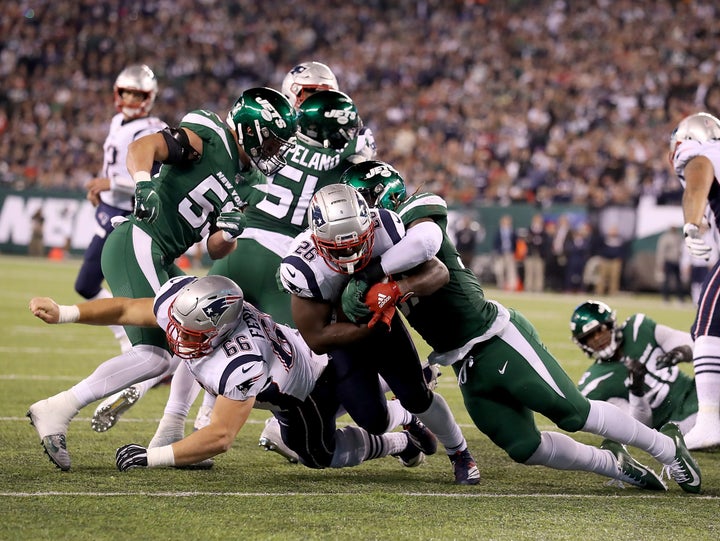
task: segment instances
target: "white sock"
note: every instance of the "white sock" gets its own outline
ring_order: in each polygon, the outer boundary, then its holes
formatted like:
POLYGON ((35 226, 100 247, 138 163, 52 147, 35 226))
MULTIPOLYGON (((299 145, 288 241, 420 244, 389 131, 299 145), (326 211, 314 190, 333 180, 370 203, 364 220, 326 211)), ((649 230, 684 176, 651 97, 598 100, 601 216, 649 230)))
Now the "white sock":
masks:
POLYGON ((184 362, 180 362, 172 378, 168 400, 164 412, 165 415, 177 415, 186 418, 189 412, 191 406, 197 397, 201 389, 184 362))
POLYGON ((696 423, 700 425, 716 427, 720 426, 720 338, 712 336, 699 336, 695 341, 693 353, 693 363, 698 400, 698 414, 696 423))
POLYGON ((609 451, 600 449, 589 445, 581 444, 565 434, 554 432, 542 432, 540 445, 533 455, 524 463, 528 465, 541 465, 561 470, 590 471, 611 478, 619 478, 620 472, 614 455, 609 451))
POLYGON ((644 425, 612 404, 602 401, 590 400, 590 412, 582 431, 593 433, 620 443, 636 447, 650 454, 664 464, 670 464, 675 458, 675 445, 672 439, 659 432, 644 425))
POLYGON ((437 439, 445 448, 448 455, 453 455, 456 451, 464 450, 467 446, 466 441, 447 403, 443 397, 437 393, 433 393, 433 401, 428 409, 424 412, 415 414, 435 435, 437 439))
POLYGON ((365 461, 383 457, 401 452, 406 448, 408 441, 406 434, 399 432, 390 432, 378 436, 372 435, 360 427, 354 426, 347 426, 335 431, 335 450, 330 467, 335 468, 350 467, 355 466, 365 461))
POLYGON ((411 421, 412 417, 411 413, 404 409, 399 400, 388 400, 387 404, 389 423, 388 422, 387 432, 391 432, 396 428, 402 425, 407 424, 411 421))
POLYGON ((71 388, 72 392, 83 407, 95 401, 111 395, 137 382, 143 381, 163 373, 168 369, 172 361, 170 354, 165 350, 156 346, 138 345, 130 350, 104 362, 96 368, 94 372, 71 388))

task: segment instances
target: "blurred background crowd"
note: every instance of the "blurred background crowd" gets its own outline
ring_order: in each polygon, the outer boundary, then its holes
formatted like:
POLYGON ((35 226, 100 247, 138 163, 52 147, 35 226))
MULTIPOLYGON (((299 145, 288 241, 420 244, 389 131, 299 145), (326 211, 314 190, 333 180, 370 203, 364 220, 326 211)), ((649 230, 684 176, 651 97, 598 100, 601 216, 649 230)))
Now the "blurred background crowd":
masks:
POLYGON ((632 204, 643 193, 664 201, 678 201, 680 186, 670 173, 666 158, 670 132, 681 116, 701 109, 720 114, 720 31, 718 3, 713 0, 683 1, 598 0, 583 2, 555 0, 387 0, 302 2, 199 0, 41 0, 4 3, 0 26, 0 186, 82 189, 100 171, 103 143, 112 113, 112 85, 120 69, 131 63, 147 63, 157 74, 161 90, 153 112, 172 125, 191 109, 206 108, 223 115, 245 87, 264 85, 278 88, 286 72, 299 61, 320 60, 334 69, 342 89, 352 96, 377 139, 380 159, 393 163, 410 184, 442 194, 450 203, 470 205, 534 202, 541 208, 559 202, 601 207, 607 204, 632 204))

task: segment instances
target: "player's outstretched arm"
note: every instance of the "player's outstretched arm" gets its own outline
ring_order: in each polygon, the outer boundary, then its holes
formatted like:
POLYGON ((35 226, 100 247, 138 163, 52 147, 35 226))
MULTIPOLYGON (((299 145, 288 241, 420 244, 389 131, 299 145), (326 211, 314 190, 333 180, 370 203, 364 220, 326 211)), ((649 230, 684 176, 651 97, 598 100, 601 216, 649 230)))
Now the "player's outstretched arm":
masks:
POLYGON ((58 305, 53 299, 45 297, 34 297, 29 304, 29 310, 38 318, 49 324, 68 323, 81 323, 95 325, 130 325, 151 327, 158 325, 153 310, 153 298, 134 299, 122 297, 116 297, 89 301, 74 305, 58 305))

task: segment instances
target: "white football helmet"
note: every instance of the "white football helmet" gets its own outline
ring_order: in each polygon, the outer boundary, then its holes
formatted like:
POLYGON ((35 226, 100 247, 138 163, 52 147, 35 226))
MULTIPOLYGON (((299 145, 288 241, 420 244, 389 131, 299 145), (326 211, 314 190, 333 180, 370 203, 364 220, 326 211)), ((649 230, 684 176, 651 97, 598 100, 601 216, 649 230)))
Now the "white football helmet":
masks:
POLYGON ((720 120, 714 116, 705 112, 694 114, 683 119, 672 133, 670 140, 670 156, 671 164, 676 148, 681 142, 691 140, 701 142, 706 142, 712 140, 720 140, 720 120))
POLYGON ((289 71, 283 80, 281 88, 282 93, 290 102, 292 106, 296 108, 310 95, 320 90, 332 90, 339 91, 339 86, 336 77, 327 65, 319 62, 312 61, 298 64, 289 71))
POLYGON ((243 307, 244 297, 242 290, 235 282, 224 276, 212 275, 199 278, 188 285, 178 294, 169 307, 169 323, 166 333, 167 340, 174 354, 183 359, 197 359, 209 354, 220 345, 229 333, 237 327, 243 307))
POLYGON ((367 203, 355 188, 344 184, 332 184, 322 188, 313 196, 308 211, 308 220, 312 239, 319 254, 333 271, 344 274, 352 274, 364 268, 370 260, 374 241, 374 226, 367 203))
POLYGON ((129 119, 139 118, 148 115, 154 104, 158 91, 158 84, 154 72, 146 65, 131 65, 122 70, 116 79, 114 86, 114 102, 117 111, 122 113, 129 119), (145 98, 138 106, 130 107, 126 105, 121 95, 123 90, 131 90, 145 93, 145 98))

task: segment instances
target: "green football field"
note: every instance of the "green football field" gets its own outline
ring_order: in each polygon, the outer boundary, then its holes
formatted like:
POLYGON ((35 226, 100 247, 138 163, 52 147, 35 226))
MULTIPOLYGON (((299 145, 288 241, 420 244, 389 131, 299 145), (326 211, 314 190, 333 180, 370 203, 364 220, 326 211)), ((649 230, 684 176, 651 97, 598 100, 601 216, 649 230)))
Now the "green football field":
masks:
MULTIPOLYGON (((391 456, 344 470, 313 470, 288 463, 278 455, 261 450, 256 444, 267 414, 256 410, 229 452, 218 457, 211 471, 141 470, 119 473, 114 465, 114 449, 129 442, 147 444, 162 413, 169 387, 153 388, 110 432, 93 433, 89 421, 96 404, 84 408, 71 424, 66 438, 73 462, 71 472, 60 472, 47 459, 25 414, 30 404, 72 386, 119 350, 108 329, 79 325, 49 326, 34 318, 26 307, 31 296, 50 296, 63 305, 80 301, 72 288, 80 261, 55 261, 0 255, 2 290, 0 361, 0 540, 37 540, 236 539, 449 540, 453 539, 570 540, 673 540, 720 539, 720 453, 697 453, 705 487, 701 495, 687 495, 671 480, 667 494, 605 485, 605 478, 582 472, 566 472, 515 464, 474 427, 466 414, 451 370, 444 368, 437 390, 447 399, 462 427, 481 471, 481 484, 471 487, 454 486, 450 462, 441 451, 416 468, 405 469, 391 456)), ((588 297, 573 295, 504 294, 488 288, 487 295, 523 312, 537 327, 546 344, 576 381, 590 361, 569 341, 569 319, 574 307, 588 297)), ((656 296, 628 295, 604 300, 616 309, 620 320, 640 310, 662 324, 688 329, 695 314, 691 306, 666 305, 656 296)), ((641 451, 631 450, 636 458, 659 471, 660 465, 641 451)), ((599 445, 600 437, 584 434, 573 436, 582 442, 599 445)), ((540 429, 553 429, 547 418, 537 417, 540 429)), ((428 347, 417 341, 423 355, 428 347)))

